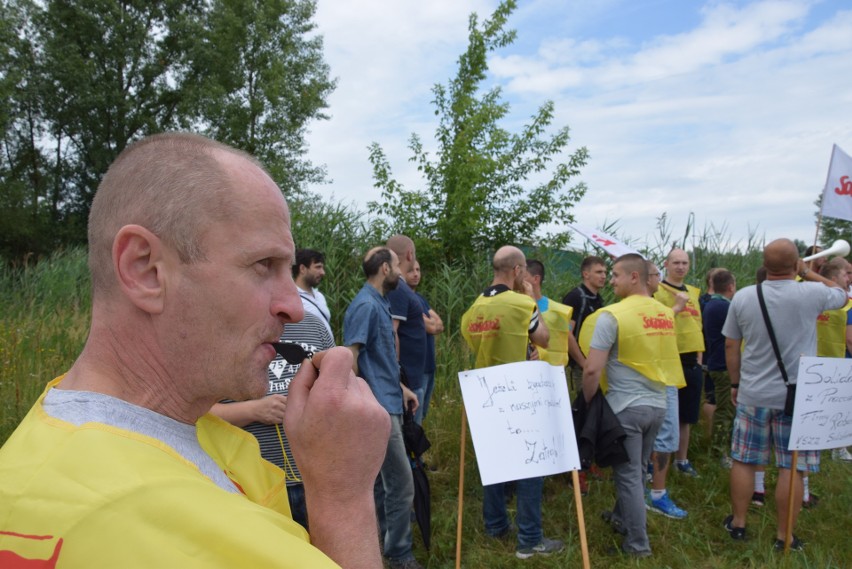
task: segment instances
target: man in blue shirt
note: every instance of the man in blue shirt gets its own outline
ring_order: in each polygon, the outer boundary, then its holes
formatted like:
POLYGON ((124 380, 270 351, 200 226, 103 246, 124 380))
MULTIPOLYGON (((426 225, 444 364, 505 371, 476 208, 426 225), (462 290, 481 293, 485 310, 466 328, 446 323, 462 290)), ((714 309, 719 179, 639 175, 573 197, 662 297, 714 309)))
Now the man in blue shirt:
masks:
POLYGON ((722 328, 727 317, 730 302, 736 290, 736 282, 733 274, 725 269, 716 269, 711 277, 713 293, 705 306, 703 313, 706 353, 705 359, 708 372, 714 384, 716 405, 713 430, 713 447, 723 453, 723 463, 730 467, 730 440, 734 414, 734 409, 730 399, 731 384, 725 357, 725 338, 722 333, 722 328))
POLYGON ((422 569, 412 554, 412 536, 410 516, 414 494, 413 479, 402 436, 402 416, 404 405, 416 411, 418 404, 417 396, 400 383, 400 374, 390 307, 386 295, 398 285, 401 273, 397 255, 386 247, 376 247, 367 252, 362 266, 367 280, 346 311, 344 319, 344 345, 350 348, 355 357, 354 372, 366 380, 377 400, 391 416, 391 431, 385 458, 375 485, 376 508, 383 544, 383 551, 392 569, 422 569))
POLYGON ((423 317, 423 311, 421 302, 402 276, 411 271, 416 261, 415 245, 409 237, 397 234, 389 238, 386 246, 399 257, 400 276, 398 286, 387 293, 394 328, 397 340, 396 351, 400 365, 404 371, 408 382, 408 386, 417 396, 419 401, 423 401, 426 389, 424 378, 426 366, 427 334, 423 317))

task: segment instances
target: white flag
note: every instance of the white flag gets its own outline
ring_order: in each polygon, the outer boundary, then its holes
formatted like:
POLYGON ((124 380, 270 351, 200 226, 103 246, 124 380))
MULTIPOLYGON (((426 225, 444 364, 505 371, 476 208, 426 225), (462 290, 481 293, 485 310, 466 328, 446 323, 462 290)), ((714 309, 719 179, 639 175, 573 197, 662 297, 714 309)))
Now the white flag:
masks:
POLYGON ((591 229, 575 224, 570 224, 567 226, 576 231, 584 236, 597 246, 603 248, 606 253, 616 258, 622 255, 630 253, 639 253, 635 249, 621 242, 617 239, 605 233, 595 229, 591 229))
POLYGON ((852 221, 852 158, 835 144, 833 148, 830 164, 822 201, 822 215, 852 221))

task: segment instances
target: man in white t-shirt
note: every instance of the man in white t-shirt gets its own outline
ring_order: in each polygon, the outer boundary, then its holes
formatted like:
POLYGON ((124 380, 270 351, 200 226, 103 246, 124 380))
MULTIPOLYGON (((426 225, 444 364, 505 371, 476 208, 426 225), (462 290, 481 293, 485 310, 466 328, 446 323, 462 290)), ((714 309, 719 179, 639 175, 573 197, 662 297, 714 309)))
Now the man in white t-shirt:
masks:
POLYGON ((296 253, 295 262, 292 269, 293 275, 305 312, 313 314, 322 319, 333 339, 334 335, 331 325, 331 313, 324 296, 317 288, 325 274, 324 253, 311 249, 299 249, 296 253))

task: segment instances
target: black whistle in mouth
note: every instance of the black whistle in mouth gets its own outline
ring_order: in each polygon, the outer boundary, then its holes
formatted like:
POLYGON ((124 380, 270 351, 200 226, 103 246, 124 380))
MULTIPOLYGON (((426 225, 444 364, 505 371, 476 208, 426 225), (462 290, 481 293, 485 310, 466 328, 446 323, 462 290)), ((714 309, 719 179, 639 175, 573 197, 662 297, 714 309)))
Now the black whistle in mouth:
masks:
POLYGON ((279 355, 289 363, 295 365, 300 364, 306 359, 311 359, 315 352, 315 348, 306 344, 287 341, 275 342, 272 345, 278 355, 279 355))

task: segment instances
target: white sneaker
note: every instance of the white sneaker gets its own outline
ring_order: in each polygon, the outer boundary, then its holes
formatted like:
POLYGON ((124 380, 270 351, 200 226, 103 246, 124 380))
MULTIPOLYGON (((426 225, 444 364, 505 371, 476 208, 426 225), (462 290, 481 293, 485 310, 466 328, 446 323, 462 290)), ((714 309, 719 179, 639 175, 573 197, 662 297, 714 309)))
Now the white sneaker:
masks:
POLYGON ((836 449, 832 450, 832 459, 847 462, 852 462, 852 453, 850 453, 848 449, 844 447, 845 448, 836 449))

